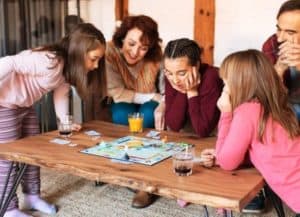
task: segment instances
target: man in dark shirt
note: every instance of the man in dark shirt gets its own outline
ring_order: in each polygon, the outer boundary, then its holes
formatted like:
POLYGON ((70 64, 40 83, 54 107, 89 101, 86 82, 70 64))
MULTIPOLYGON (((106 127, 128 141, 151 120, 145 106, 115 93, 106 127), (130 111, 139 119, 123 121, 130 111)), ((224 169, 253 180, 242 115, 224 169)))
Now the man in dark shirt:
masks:
POLYGON ((282 4, 279 10, 277 17, 277 30, 276 34, 272 35, 264 44, 262 50, 266 55, 272 62, 278 74, 281 78, 287 87, 289 91, 289 98, 294 110, 297 115, 298 120, 300 120, 300 0, 289 0, 282 4))

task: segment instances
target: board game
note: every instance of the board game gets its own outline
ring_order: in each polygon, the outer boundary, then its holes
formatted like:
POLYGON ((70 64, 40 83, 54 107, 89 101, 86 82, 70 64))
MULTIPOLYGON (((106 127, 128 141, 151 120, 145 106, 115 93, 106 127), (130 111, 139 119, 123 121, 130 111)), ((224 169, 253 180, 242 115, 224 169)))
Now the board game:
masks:
POLYGON ((103 141, 97 145, 80 151, 83 153, 101 156, 103 157, 115 159, 123 161, 127 161, 137 163, 148 165, 153 165, 163 160, 168 158, 174 154, 183 150, 184 150, 187 144, 183 143, 165 142, 161 140, 139 137, 131 136, 127 136, 108 142, 103 141))

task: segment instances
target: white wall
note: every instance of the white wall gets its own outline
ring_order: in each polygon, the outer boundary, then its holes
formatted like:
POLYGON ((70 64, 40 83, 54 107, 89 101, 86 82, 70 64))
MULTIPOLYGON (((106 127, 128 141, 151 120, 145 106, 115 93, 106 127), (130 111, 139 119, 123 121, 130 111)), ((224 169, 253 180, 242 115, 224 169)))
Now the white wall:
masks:
POLYGON ((162 38, 164 46, 169 41, 180 37, 184 37, 193 38, 194 26, 194 0, 185 0, 187 1, 179 0, 129 0, 129 10, 130 14, 136 15, 143 14, 150 16, 158 23, 160 36, 162 38))
POLYGON ((89 14, 88 21, 95 24, 96 27, 100 29, 103 33, 107 41, 110 41, 112 37, 113 33, 115 29, 115 1, 111 0, 89 0, 89 14))
MULTIPOLYGON (((216 0, 215 48, 214 53, 214 64, 219 66, 224 57, 233 52, 239 50, 251 48, 261 49, 262 44, 266 39, 270 35, 276 31, 276 15, 280 5, 286 0, 216 0)), ((193 38, 194 26, 194 0, 129 0, 129 12, 134 15, 143 14, 150 16, 159 23, 160 36, 163 40, 164 45, 170 40, 181 37, 193 38)), ((115 17, 114 12, 115 4, 115 0, 82 0, 82 10, 87 10, 86 12, 81 11, 84 20, 95 24, 104 34, 107 40, 111 40, 112 35, 114 31, 115 25, 114 21, 115 17)))
POLYGON ((220 65, 221 61, 229 54, 235 51, 244 49, 253 48, 260 50, 263 43, 268 37, 276 31, 276 16, 280 5, 286 0, 216 0, 216 21, 215 40, 214 63, 216 65, 220 65))
MULTIPOLYGON (((113 0, 81 0, 80 3, 80 15, 82 19, 86 22, 89 22, 94 24, 97 28, 101 30, 105 37, 107 41, 111 40, 113 33, 115 29, 115 1, 113 0)), ((69 14, 77 14, 76 1, 77 0, 69 0, 68 6, 69 8, 69 14)))

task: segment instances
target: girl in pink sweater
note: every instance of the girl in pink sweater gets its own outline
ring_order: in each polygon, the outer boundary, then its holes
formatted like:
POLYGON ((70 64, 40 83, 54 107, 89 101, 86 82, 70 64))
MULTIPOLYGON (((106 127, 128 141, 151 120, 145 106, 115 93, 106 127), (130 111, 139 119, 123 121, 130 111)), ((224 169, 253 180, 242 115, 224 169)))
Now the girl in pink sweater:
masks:
MULTIPOLYGON (((37 101, 46 93, 53 90, 55 108, 58 119, 61 120, 64 115, 68 114, 68 95, 70 84, 75 86, 81 97, 87 97, 92 90, 98 92, 100 88, 105 88, 103 79, 104 73, 104 65, 105 39, 102 33, 91 24, 80 24, 69 34, 58 43, 30 50, 24 51, 16 55, 0 58, 0 144, 14 141, 20 138, 39 133, 39 127, 37 117, 32 106, 37 101)), ((48 203, 40 198, 40 172, 39 167, 28 165, 22 177, 22 187, 24 195, 25 208, 38 210, 49 214, 53 214, 57 211, 55 206, 48 203)), ((17 165, 10 161, 0 159, 0 195, 8 196, 8 192, 12 189, 14 180, 16 176, 17 165), (5 184, 9 176, 7 188, 5 184)), ((29 217, 18 209, 18 202, 16 193, 8 205, 7 209, 1 205, 0 215, 1 217, 5 208, 6 210, 4 217, 29 217)), ((74 125, 74 130, 79 130, 81 125, 74 125)))
POLYGON ((300 202, 298 198, 300 191, 300 132, 299 125, 291 106, 288 102, 288 98, 287 91, 269 60, 261 52, 254 50, 248 50, 235 53, 228 56, 221 65, 220 74, 225 84, 222 94, 217 104, 221 112, 216 150, 210 149, 204 150, 201 155, 205 161, 205 166, 213 166, 215 157, 217 165, 226 170, 232 170, 236 169, 249 157, 252 164, 257 168, 273 191, 292 209, 296 212, 300 214, 300 202))

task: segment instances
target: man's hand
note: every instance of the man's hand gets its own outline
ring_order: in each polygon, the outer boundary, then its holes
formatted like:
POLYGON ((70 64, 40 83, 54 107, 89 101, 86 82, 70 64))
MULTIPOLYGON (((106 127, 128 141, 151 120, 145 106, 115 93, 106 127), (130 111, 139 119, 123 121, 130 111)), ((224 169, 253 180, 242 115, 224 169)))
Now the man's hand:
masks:
POLYGON ((284 73, 288 68, 288 66, 286 62, 287 54, 283 51, 286 50, 285 46, 284 42, 283 44, 281 44, 279 48, 281 50, 279 50, 277 62, 275 63, 274 67, 277 73, 282 80, 283 78, 284 73), (284 47, 285 49, 283 49, 284 47))
POLYGON ((285 70, 289 67, 296 67, 297 70, 300 70, 300 45, 298 40, 295 36, 293 39, 293 41, 286 41, 279 46, 279 54, 278 52, 279 57, 278 60, 275 65, 275 68, 281 78, 285 70))

